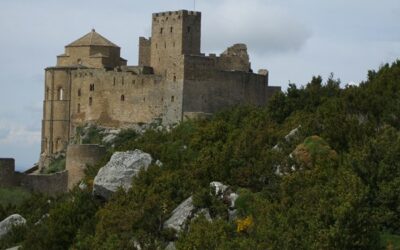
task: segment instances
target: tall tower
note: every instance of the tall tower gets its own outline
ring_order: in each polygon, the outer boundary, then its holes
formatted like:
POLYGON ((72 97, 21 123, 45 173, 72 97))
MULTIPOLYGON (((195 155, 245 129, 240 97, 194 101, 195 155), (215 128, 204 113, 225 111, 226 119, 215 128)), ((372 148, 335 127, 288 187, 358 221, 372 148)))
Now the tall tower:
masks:
POLYGON ((176 63, 177 59, 184 55, 200 55, 201 37, 201 13, 192 11, 183 10, 179 11, 157 13, 153 14, 152 26, 151 49, 151 57, 150 61, 155 73, 161 75, 167 75, 168 68, 171 68, 171 64, 176 63))
POLYGON ((91 32, 66 46, 64 54, 57 56, 57 65, 53 67, 49 67, 45 69, 45 88, 43 110, 42 133, 42 141, 40 167, 44 167, 44 160, 49 156, 59 152, 65 152, 70 138, 70 129, 71 103, 72 95, 78 95, 78 93, 71 93, 72 87, 72 72, 80 68, 107 69, 112 69, 116 67, 126 65, 127 61, 120 57, 120 48, 99 34, 94 29, 91 32))

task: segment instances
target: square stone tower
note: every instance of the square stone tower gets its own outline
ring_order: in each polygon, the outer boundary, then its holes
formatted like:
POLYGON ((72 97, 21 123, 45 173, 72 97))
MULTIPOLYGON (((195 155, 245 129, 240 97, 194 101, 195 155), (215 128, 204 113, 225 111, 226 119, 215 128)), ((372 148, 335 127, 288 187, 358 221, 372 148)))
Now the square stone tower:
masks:
POLYGON ((200 55, 201 39, 201 14, 202 13, 184 10, 179 11, 156 13, 152 15, 152 35, 150 45, 150 66, 154 68, 154 74, 166 76, 172 64, 177 62, 182 55, 200 55))

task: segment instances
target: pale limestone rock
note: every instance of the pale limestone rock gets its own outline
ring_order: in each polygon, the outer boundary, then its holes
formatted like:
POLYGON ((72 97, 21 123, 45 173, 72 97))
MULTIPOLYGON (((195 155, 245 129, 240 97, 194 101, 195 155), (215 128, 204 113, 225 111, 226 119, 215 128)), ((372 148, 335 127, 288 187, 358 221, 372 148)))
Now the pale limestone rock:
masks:
POLYGON ((22 225, 26 224, 26 220, 22 216, 17 214, 13 214, 2 221, 0 223, 0 238, 10 232, 14 225, 15 226, 22 225))
POLYGON ((147 170, 152 161, 152 158, 150 154, 145 153, 140 150, 136 150, 134 151, 122 152, 118 152, 114 153, 109 162, 103 167, 99 171, 94 180, 93 194, 104 199, 108 200, 112 194, 118 190, 118 188, 122 187, 126 191, 130 189, 131 187, 132 178, 137 175, 142 169, 147 170))
POLYGON ((190 197, 183 202, 173 211, 171 216, 168 220, 164 222, 164 228, 169 228, 174 229, 178 232, 182 231, 185 227, 188 220, 188 219, 192 218, 195 210, 193 203, 192 197, 190 197))

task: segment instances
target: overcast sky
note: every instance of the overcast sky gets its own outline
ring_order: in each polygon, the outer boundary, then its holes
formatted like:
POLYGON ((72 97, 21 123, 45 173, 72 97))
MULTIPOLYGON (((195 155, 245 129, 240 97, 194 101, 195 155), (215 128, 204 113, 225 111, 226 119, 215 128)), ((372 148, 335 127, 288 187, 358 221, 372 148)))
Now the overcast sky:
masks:
MULTIPOLYGON (((264 67, 270 70, 270 84, 282 86, 285 90, 289 81, 302 85, 307 83, 313 75, 321 75, 326 79, 331 72, 341 79, 343 84, 360 82, 366 79, 367 69, 378 69, 381 64, 393 61, 400 57, 400 0, 305 0, 197 0, 195 9, 202 12, 202 52, 207 53, 220 53, 227 47, 235 43, 247 43, 254 71, 264 67)), ((171 10, 194 9, 193 0, 148 0, 144 1, 130 0, 73 0, 65 1, 43 0, 0 0, 0 157, 16 157, 17 169, 29 168, 39 158, 44 76, 44 67, 55 65, 56 55, 63 54, 64 46, 89 32, 92 28, 122 48, 122 57, 127 58, 130 65, 137 65, 138 36, 150 36, 151 13, 171 10)))

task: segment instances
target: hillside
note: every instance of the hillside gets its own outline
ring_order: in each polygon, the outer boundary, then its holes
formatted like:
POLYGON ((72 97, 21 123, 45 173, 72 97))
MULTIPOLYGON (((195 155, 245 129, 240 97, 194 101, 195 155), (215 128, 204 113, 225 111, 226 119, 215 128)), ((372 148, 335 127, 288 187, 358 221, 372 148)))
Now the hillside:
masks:
POLYGON ((71 193, 55 198, 33 195, 20 205, 0 207, 0 219, 17 212, 27 219, 27 226, 17 227, 0 241, 0 248, 22 245, 24 249, 136 249, 164 249, 171 241, 179 249, 400 249, 400 61, 382 66, 378 71, 368 71, 368 81, 340 89, 340 81, 331 77, 324 82, 321 77, 314 77, 305 87, 289 86, 287 92, 275 95, 266 108, 236 107, 217 114, 209 120, 185 121, 170 131, 157 129, 148 130, 142 136, 130 130, 122 131, 112 145, 107 145, 109 152, 100 164, 88 167, 85 182, 89 188, 82 190, 76 187, 71 193), (114 152, 139 149, 162 161, 162 166, 153 164, 132 180, 132 188, 127 192, 120 190, 106 203, 92 197, 93 180, 99 169, 107 163, 114 152), (200 215, 188 222, 189 226, 180 233, 164 228, 163 224, 176 207, 191 196, 196 209, 207 209, 211 218, 200 215), (226 200, 218 198, 210 188, 210 183, 215 181, 223 183, 240 196, 236 200, 236 215, 232 217, 226 200))

